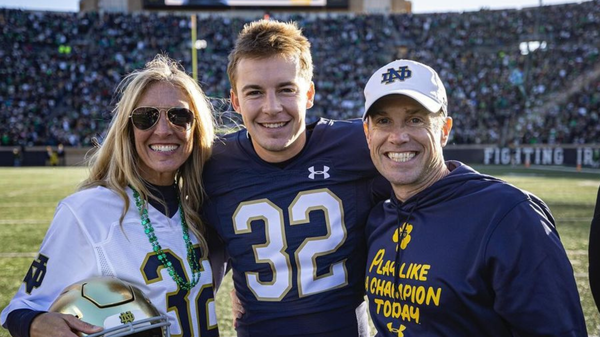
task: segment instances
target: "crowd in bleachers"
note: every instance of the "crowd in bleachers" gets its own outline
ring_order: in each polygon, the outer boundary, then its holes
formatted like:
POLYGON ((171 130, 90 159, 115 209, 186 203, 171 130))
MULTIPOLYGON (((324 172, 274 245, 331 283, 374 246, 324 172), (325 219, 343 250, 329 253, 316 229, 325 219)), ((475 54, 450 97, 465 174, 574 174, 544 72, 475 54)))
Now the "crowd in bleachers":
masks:
MULTIPOLYGON (((297 21, 312 43, 317 94, 315 106, 309 110, 309 122, 320 116, 337 119, 360 117, 363 104, 362 88, 373 71, 394 58, 410 58, 430 65, 439 72, 449 93, 449 113, 455 119, 451 143, 460 144, 598 143, 600 132, 600 56, 600 2, 596 0, 576 4, 547 6, 517 10, 482 11, 459 13, 379 15, 331 14, 293 14, 271 13, 273 19, 297 21), (523 53, 519 46, 522 41, 544 41, 541 48, 523 53), (587 75, 588 81, 575 90, 570 90, 587 75)), ((100 138, 108 123, 116 98, 115 88, 124 75, 141 66, 160 51, 178 59, 191 74, 191 35, 189 15, 157 13, 120 14, 112 13, 54 13, 0 9, 0 136, 0 146, 65 144, 69 146, 89 146, 94 138, 100 138)), ((198 51, 199 81, 214 103, 218 114, 232 108, 225 102, 230 92, 226 71, 227 57, 237 34, 245 23, 257 18, 202 14, 198 21, 198 38, 207 40, 207 48, 198 51)))

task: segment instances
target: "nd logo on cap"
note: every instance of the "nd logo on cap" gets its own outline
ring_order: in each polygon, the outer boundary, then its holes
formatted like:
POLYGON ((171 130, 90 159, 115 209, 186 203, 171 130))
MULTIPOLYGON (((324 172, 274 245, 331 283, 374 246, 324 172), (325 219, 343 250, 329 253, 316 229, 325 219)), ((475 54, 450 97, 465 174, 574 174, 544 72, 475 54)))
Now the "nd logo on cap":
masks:
POLYGON ((411 78, 412 74, 412 71, 407 67, 409 66, 401 66, 397 70, 393 68, 389 68, 386 72, 382 74, 382 79, 381 83, 388 84, 392 83, 397 80, 402 81, 406 79, 411 78))
POLYGON ((414 99, 422 105, 429 111, 433 113, 442 112, 447 116, 447 101, 446 92, 443 84, 437 73, 434 69, 424 64, 410 60, 395 60, 382 67, 373 74, 367 83, 364 90, 365 102, 365 108, 363 114, 363 120, 366 119, 369 109, 374 102, 383 97, 388 95, 395 94, 405 95, 414 99))

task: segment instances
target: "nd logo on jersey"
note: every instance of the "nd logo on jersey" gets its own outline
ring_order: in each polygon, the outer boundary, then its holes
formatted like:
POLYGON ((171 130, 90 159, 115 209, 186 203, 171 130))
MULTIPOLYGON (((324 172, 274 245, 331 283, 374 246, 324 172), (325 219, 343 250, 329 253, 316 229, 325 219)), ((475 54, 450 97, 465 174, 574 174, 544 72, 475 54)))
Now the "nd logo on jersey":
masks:
POLYGON ((33 261, 28 271, 24 280, 25 285, 27 294, 31 294, 34 289, 40 287, 42 283, 46 273, 47 265, 49 258, 41 254, 39 254, 37 259, 33 261))
POLYGON ((402 66, 397 69, 391 68, 387 69, 387 72, 382 74, 382 79, 381 83, 388 84, 390 84, 396 81, 396 80, 403 81, 407 79, 412 77, 412 71, 407 67, 409 66, 402 66))

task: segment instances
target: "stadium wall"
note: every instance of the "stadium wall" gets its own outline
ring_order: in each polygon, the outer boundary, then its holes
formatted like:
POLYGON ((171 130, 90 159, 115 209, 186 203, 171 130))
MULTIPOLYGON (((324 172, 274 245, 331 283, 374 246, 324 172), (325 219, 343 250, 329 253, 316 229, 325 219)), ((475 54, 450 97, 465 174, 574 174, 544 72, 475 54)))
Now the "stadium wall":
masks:
MULTIPOLYGON (((600 168, 600 144, 596 145, 539 145, 515 147, 499 147, 492 145, 449 145, 444 150, 445 158, 457 160, 470 164, 497 165, 510 165, 527 166, 531 165, 554 166, 562 166, 582 168, 600 168)), ((45 146, 24 148, 20 166, 43 166, 48 165, 48 158, 45 146)), ((93 148, 65 148, 65 157, 60 163, 69 166, 79 166, 85 164, 86 155, 90 154, 93 148)), ((13 147, 0 147, 0 166, 14 166, 13 147)))

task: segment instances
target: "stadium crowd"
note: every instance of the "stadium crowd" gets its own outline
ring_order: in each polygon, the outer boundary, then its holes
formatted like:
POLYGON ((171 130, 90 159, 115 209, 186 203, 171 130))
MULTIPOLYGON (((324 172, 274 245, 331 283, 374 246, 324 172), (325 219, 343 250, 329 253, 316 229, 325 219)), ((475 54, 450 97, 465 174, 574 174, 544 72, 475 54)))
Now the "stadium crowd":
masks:
MULTIPOLYGON (((409 58, 431 65, 438 71, 448 90, 450 115, 456 117, 450 144, 469 144, 598 143, 600 132, 600 1, 594 0, 576 4, 547 6, 517 10, 485 10, 461 13, 371 15, 298 13, 270 13, 275 20, 296 20, 312 43, 315 68, 316 104, 309 112, 309 121, 321 116, 337 119, 360 117, 364 102, 361 90, 372 71, 396 58, 409 58), (521 42, 540 41, 527 50, 521 42)), ((117 94, 112 90, 123 76, 163 52, 177 59, 192 73, 190 15, 158 13, 56 13, 0 9, 0 120, 0 146, 27 145, 46 145, 89 146, 106 128, 117 94)), ((227 101, 229 85, 226 73, 227 56, 237 34, 245 23, 254 19, 213 14, 200 14, 198 22, 198 38, 207 40, 207 48, 198 51, 199 81, 213 102, 217 113, 225 115, 231 109, 227 101)))

